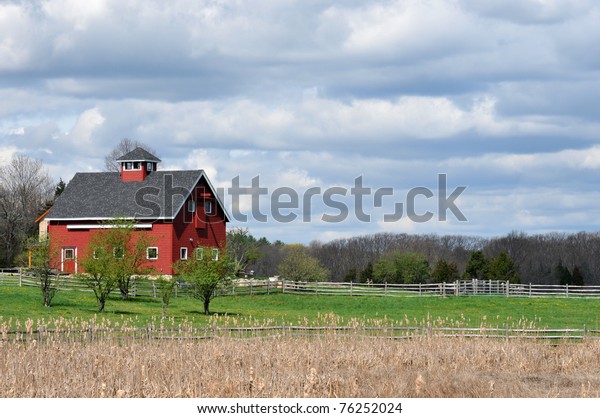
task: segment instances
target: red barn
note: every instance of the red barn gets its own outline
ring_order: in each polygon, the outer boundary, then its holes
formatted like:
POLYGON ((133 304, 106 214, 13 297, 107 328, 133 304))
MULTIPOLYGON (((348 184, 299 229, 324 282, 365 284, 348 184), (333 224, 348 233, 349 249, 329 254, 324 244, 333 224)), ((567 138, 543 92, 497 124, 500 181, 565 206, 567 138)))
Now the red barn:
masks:
POLYGON ((158 171, 159 159, 142 148, 137 148, 116 160, 121 164, 121 172, 76 173, 47 215, 48 233, 54 244, 60 246, 60 260, 56 260, 57 268, 66 273, 83 272, 77 258, 86 254, 92 234, 102 228, 110 228, 109 221, 118 217, 134 221, 136 230, 145 231, 151 236, 152 244, 146 251, 147 263, 159 274, 173 274, 172 264, 179 260, 194 257, 195 249, 199 247, 213 248, 213 257, 218 257, 226 242, 226 223, 230 220, 225 207, 203 170, 158 171))

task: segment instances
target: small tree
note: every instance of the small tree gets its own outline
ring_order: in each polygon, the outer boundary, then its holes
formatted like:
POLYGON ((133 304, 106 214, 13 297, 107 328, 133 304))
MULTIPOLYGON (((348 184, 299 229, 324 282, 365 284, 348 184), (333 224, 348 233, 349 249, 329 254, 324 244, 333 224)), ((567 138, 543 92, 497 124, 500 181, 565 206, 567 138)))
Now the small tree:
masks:
POLYGON ((460 275, 456 263, 449 263, 443 259, 439 259, 436 264, 432 272, 432 278, 433 282, 439 283, 446 282, 453 282, 459 279, 460 275))
POLYGON ((279 274, 286 279, 301 281, 325 281, 329 276, 329 271, 321 265, 318 259, 310 255, 305 247, 302 244, 286 245, 283 250, 285 255, 279 266, 279 274))
POLYGON ((98 305, 98 311, 103 312, 109 295, 118 285, 117 278, 113 275, 109 271, 113 256, 113 249, 110 243, 104 238, 104 234, 100 233, 95 233, 91 238, 87 253, 80 259, 80 263, 87 273, 79 275, 81 281, 94 292, 98 305))
POLYGON ((174 265, 174 269, 181 277, 185 281, 194 285, 195 289, 194 296, 203 302, 204 314, 208 315, 210 302, 217 296, 217 289, 221 286, 226 286, 230 279, 232 272, 232 265, 225 254, 214 258, 212 249, 199 247, 196 251, 196 258, 188 260, 181 260, 174 265))
POLYGON ((30 253, 31 260, 30 271, 39 281, 43 296, 43 303, 45 307, 50 307, 53 299, 56 293, 59 289, 60 281, 60 277, 54 274, 54 270, 53 266, 56 260, 57 246, 51 246, 49 240, 39 241, 31 238, 28 242, 28 246, 30 253))
POLYGON ((176 280, 166 278, 162 276, 156 280, 156 285, 162 300, 162 319, 166 318, 166 314, 167 310, 174 288, 176 284, 176 280))
POLYGON ((511 257, 506 253, 506 252, 502 252, 492 260, 489 266, 489 278, 492 280, 506 280, 512 283, 516 284, 521 283, 521 280, 515 264, 511 257))
POLYGON ((464 276, 465 279, 477 279, 484 280, 488 278, 489 266, 489 262, 486 258, 482 251, 478 250, 473 252, 467 264, 464 276))
POLYGON ((107 222, 110 227, 104 235, 104 238, 107 242, 108 247, 112 249, 113 257, 108 259, 108 274, 114 277, 116 280, 123 300, 128 300, 132 278, 137 275, 147 274, 151 273, 151 268, 144 266, 147 262, 146 257, 146 249, 151 245, 151 240, 147 233, 139 230, 134 238, 135 225, 133 221, 118 218, 107 222))
POLYGON ((139 232, 135 238, 133 235, 134 229, 134 222, 117 218, 105 223, 106 228, 98 230, 91 238, 87 249, 80 262, 87 274, 80 275, 82 281, 94 291, 99 305, 99 311, 102 312, 109 294, 118 287, 123 299, 128 299, 132 276, 151 273, 150 269, 145 267, 146 257, 146 248, 151 241, 145 232, 139 232))

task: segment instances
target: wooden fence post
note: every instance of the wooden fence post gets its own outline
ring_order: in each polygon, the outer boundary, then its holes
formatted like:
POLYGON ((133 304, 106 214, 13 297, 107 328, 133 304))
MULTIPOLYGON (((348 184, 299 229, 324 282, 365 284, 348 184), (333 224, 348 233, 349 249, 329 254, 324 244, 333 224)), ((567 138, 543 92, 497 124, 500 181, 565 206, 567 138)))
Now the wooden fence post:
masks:
POLYGON ((285 279, 282 279, 281 282, 282 294, 286 293, 285 292, 285 279))
POLYGON ((22 268, 19 268, 19 287, 22 287, 22 268))
POLYGON ((566 296, 568 299, 569 295, 569 284, 567 283, 565 287, 566 292, 566 296))
POLYGON ((506 284, 506 296, 509 297, 510 295, 510 283, 507 279, 506 284))
POLYGON ((351 280, 350 285, 350 294, 352 297, 353 289, 353 283, 351 280))

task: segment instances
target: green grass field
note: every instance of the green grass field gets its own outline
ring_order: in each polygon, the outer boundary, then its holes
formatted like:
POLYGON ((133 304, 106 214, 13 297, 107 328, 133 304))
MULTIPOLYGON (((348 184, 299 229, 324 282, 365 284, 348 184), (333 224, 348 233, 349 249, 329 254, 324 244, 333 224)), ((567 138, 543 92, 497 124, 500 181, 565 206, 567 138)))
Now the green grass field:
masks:
MULTIPOLYGON (((489 326, 521 328, 524 323, 534 323, 536 328, 577 328, 600 329, 600 299, 526 298, 486 297, 408 297, 404 298, 351 296, 295 295, 277 293, 268 295, 223 296, 212 300, 211 310, 214 314, 238 319, 240 323, 282 323, 290 324, 318 323, 323 316, 334 314, 342 325, 352 319, 367 320, 384 319, 416 325, 426 323, 428 319, 443 325, 453 324, 468 327, 478 327, 483 323, 489 326)), ((160 300, 146 297, 123 301, 116 295, 107 302, 105 312, 98 315, 94 295, 88 292, 68 291, 57 292, 51 308, 43 307, 40 289, 29 287, 0 286, 0 323, 10 320, 22 323, 29 319, 51 322, 60 318, 76 318, 86 321, 94 317, 122 323, 126 318, 139 327, 159 320, 162 312, 160 300)), ((169 320, 174 323, 191 322, 196 326, 205 326, 211 318, 202 314, 201 302, 190 298, 172 298, 168 311, 169 320)))

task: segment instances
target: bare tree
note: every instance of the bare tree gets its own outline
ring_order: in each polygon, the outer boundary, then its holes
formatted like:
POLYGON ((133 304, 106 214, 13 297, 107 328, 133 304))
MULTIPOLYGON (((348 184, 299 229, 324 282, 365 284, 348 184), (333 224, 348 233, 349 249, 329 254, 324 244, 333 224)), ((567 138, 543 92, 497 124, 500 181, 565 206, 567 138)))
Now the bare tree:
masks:
POLYGON ((128 138, 123 138, 108 155, 105 156, 105 171, 120 171, 120 165, 115 161, 120 157, 124 155, 138 147, 142 148, 154 155, 158 156, 152 148, 145 144, 141 142, 136 140, 132 140, 128 138))
POLYGON ((55 186, 41 161, 33 159, 23 155, 16 155, 9 164, 0 168, 0 243, 2 247, 2 263, 6 265, 12 264, 17 256, 22 250, 27 237, 35 235, 37 231, 35 221, 37 217, 52 200, 55 186))

